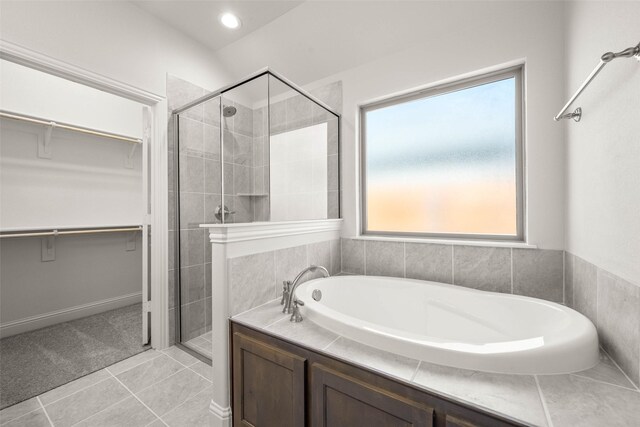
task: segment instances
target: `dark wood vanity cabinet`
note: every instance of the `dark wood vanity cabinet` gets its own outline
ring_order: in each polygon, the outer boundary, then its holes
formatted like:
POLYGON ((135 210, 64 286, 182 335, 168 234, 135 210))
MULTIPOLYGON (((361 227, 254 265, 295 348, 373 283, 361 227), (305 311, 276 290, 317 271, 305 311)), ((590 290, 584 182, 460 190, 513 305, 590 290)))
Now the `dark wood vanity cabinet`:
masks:
POLYGON ((518 426, 522 425, 453 401, 443 396, 431 393, 382 375, 318 353, 233 322, 231 326, 233 417, 233 426, 276 427, 410 427, 453 427, 518 426))

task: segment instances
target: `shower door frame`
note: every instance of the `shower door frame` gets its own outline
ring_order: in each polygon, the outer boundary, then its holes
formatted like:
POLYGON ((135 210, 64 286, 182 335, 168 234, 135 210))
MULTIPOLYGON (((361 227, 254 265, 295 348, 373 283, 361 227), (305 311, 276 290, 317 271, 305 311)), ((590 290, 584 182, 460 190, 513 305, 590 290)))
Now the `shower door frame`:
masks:
MULTIPOLYGON (((170 114, 173 128, 174 164, 174 187, 177 193, 175 197, 174 256, 174 298, 176 310, 174 327, 175 333, 175 345, 203 361, 211 364, 211 359, 184 344, 182 340, 181 276, 180 249, 180 166, 179 115, 191 108, 216 98, 220 96, 220 148, 221 170, 221 204, 223 211, 221 218, 221 224, 225 224, 224 205, 224 161, 222 161, 224 152, 224 138, 222 113, 222 98, 223 94, 263 76, 272 76, 288 87, 335 116, 337 120, 337 144, 338 166, 337 170, 338 200, 338 218, 342 218, 341 189, 341 169, 340 165, 342 136, 341 131, 342 116, 331 107, 285 77, 268 67, 264 67, 240 80, 207 94, 173 110, 170 114)), ((269 128, 268 136, 271 136, 269 108, 267 108, 267 121, 269 128)), ((270 107, 270 93, 267 89, 267 107, 270 107)))

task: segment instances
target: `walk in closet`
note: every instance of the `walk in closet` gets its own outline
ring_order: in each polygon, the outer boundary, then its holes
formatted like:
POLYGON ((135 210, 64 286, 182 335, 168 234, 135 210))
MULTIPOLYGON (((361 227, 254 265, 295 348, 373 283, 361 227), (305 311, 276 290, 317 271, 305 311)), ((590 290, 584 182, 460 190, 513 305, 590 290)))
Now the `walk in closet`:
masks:
POLYGON ((1 82, 0 105, 0 331, 1 409, 101 369, 149 348, 149 312, 145 301, 149 301, 149 185, 148 153, 151 117, 148 108, 136 102, 5 60, 0 60, 1 82))

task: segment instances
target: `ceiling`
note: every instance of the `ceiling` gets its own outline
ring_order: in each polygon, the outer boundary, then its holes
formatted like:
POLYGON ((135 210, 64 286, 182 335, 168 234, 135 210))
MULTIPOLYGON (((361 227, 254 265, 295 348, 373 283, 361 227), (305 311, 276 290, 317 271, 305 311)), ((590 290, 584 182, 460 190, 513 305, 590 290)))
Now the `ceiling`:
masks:
POLYGON ((303 3, 303 1, 273 1, 269 0, 257 1, 220 1, 166 0, 143 1, 137 0, 131 2, 171 26, 215 51, 236 41, 279 17, 303 3), (222 26, 219 21, 219 16, 226 12, 232 12, 241 19, 242 25, 239 29, 231 30, 222 26))

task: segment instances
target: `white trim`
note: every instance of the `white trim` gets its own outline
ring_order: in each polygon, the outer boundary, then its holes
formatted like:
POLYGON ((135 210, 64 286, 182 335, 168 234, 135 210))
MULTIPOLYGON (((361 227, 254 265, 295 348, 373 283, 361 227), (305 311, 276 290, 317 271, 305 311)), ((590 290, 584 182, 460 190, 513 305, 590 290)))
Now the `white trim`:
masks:
POLYGON ((444 245, 463 246, 495 247, 508 248, 521 248, 536 249, 537 245, 530 244, 522 242, 504 241, 476 240, 439 239, 431 238, 407 238, 391 236, 362 235, 355 237, 350 237, 351 240, 368 240, 379 241, 400 242, 440 244, 444 245))
POLYGON ((152 107, 154 120, 150 148, 151 174, 150 178, 151 192, 151 213, 149 219, 151 234, 150 261, 151 265, 151 280, 150 284, 151 292, 151 344, 153 348, 162 349, 169 347, 169 332, 168 259, 168 243, 169 239, 168 224, 168 172, 167 121, 167 101, 164 99, 152 107))
POLYGON ((212 400, 209 407, 209 411, 213 414, 213 427, 231 427, 232 416, 231 407, 222 407, 212 400))
POLYGON ((278 222, 266 222, 231 224, 219 224, 201 225, 201 227, 209 229, 209 236, 212 244, 228 244, 227 258, 235 258, 241 256, 330 240, 339 239, 343 219, 326 219, 324 220, 290 221, 278 222))
POLYGON ((148 105, 153 105, 165 99, 161 96, 147 91, 70 64, 31 50, 5 40, 0 39, 0 58, 73 81, 88 86, 148 105))
POLYGON ((201 224, 200 228, 208 228, 210 231, 210 239, 212 243, 228 243, 277 237, 286 236, 297 234, 303 234, 314 233, 320 231, 340 230, 343 219, 323 219, 321 220, 289 221, 275 222, 262 222, 227 224, 201 224))
POLYGON ((169 340, 168 289, 168 265, 167 200, 168 196, 167 167, 167 102, 165 97, 144 90, 59 60, 5 40, 0 39, 0 58, 73 81, 150 106, 152 110, 152 135, 150 147, 151 153, 151 178, 149 184, 151 188, 151 214, 145 222, 149 224, 152 232, 150 249, 152 310, 151 323, 151 346, 160 349, 168 347, 169 340))
POLYGON ((4 338, 9 336, 38 329, 52 325, 77 319, 106 311, 123 307, 141 302, 142 296, 140 292, 125 295, 93 302, 64 309, 33 316, 13 321, 0 324, 0 338, 4 338))

